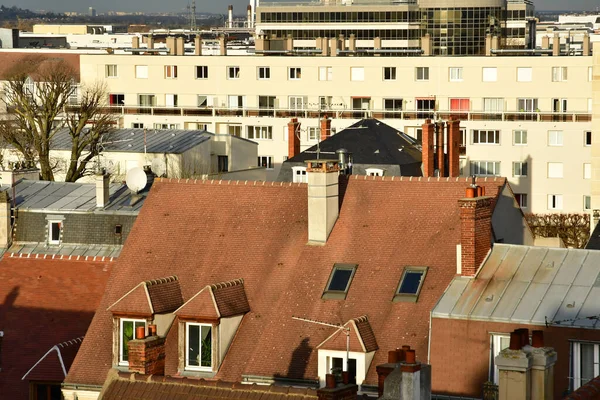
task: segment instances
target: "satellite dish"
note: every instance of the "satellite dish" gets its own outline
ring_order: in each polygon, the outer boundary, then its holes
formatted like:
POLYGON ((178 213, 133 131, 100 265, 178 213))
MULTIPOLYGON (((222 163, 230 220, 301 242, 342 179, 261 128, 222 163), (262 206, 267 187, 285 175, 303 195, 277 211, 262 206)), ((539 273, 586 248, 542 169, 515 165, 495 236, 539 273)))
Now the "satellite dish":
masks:
POLYGON ((147 184, 147 176, 143 169, 139 167, 135 167, 127 171, 126 178, 126 185, 132 192, 137 193, 144 189, 147 184))
POLYGON ((154 174, 159 177, 163 177, 165 175, 166 171, 166 165, 164 160, 160 158, 156 158, 152 160, 151 165, 151 169, 154 174))

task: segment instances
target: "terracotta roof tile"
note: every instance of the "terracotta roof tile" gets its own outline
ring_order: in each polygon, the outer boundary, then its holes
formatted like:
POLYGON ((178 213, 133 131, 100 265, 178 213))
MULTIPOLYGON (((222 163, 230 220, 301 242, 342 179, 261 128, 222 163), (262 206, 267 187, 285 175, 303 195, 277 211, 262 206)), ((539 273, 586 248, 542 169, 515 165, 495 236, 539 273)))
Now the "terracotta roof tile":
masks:
POLYGON ((368 352, 378 350, 377 342, 373 331, 367 317, 363 316, 353 320, 356 326, 356 328, 365 348, 365 351, 368 352))
POLYGON ((183 299, 179 282, 176 276, 156 280, 146 281, 146 285, 154 313, 165 313, 174 311, 183 304, 183 299))
POLYGON ((145 286, 142 283, 137 285, 116 302, 108 308, 111 312, 119 314, 142 315, 153 315, 152 309, 145 286))
POLYGON ((564 398, 564 400, 600 400, 600 375, 590 381, 586 384, 582 386, 578 389, 564 398))
MULTIPOLYGON (((215 378, 239 382, 243 375, 271 376, 315 380, 318 375, 316 346, 334 333, 336 329, 292 320, 294 315, 340 325, 360 315, 366 315, 380 351, 376 351, 365 383, 374 384, 377 380, 375 365, 387 362, 387 350, 409 345, 417 351, 417 360, 427 356, 429 313, 456 273, 456 246, 461 238, 458 199, 463 197, 471 179, 398 179, 366 177, 340 178, 340 215, 325 246, 307 246, 307 185, 290 183, 174 180, 160 180, 154 184, 118 260, 102 302, 65 383, 102 385, 111 363, 112 341, 112 315, 107 308, 138 283, 163 274, 166 266, 179 277, 183 299, 189 300, 208 284, 244 278, 244 288, 251 311, 246 313, 215 378), (417 303, 391 301, 406 265, 427 265, 428 272, 417 303), (335 263, 355 263, 359 265, 345 300, 322 300, 322 293, 335 263), (177 226, 177 230, 163 230, 164 226, 177 226)), ((177 374, 177 345, 179 329, 174 323, 166 339, 166 375, 177 374)), ((485 187, 488 195, 495 195, 507 182, 501 178, 476 181, 485 187)), ((361 333, 365 342, 372 346, 367 334, 361 333)))
POLYGON ((199 318, 218 319, 220 316, 214 300, 210 287, 206 286, 177 310, 174 313, 182 318, 196 317, 199 318))
MULTIPOLYGON (((24 380, 20 380, 53 346, 85 334, 98 306, 114 263, 85 261, 70 261, 54 259, 4 257, 0 262, 0 330, 4 332, 2 343, 2 371, 0 375, 0 399, 25 400, 29 399, 28 378, 44 377, 60 382, 65 378, 58 369, 58 360, 54 351, 24 380)), ((69 348, 60 348, 68 371, 74 357, 69 348)))
POLYGON ((244 290, 243 279, 212 285, 211 287, 219 312, 222 317, 227 317, 246 313, 250 311, 250 307, 244 290))

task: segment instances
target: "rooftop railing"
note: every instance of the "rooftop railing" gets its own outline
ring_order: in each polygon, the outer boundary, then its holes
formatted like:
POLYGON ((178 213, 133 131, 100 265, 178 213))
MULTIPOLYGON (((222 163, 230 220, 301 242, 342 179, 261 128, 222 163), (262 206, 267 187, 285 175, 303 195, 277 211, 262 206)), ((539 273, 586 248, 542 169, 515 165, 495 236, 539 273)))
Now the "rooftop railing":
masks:
POLYGON ((302 109, 280 108, 251 108, 247 107, 241 108, 219 107, 174 107, 122 106, 106 106, 104 111, 110 114, 139 115, 213 117, 267 117, 286 118, 290 117, 305 118, 319 118, 326 114, 329 118, 342 119, 360 119, 364 118, 387 119, 418 120, 439 118, 444 120, 455 118, 464 121, 519 121, 542 122, 591 122, 591 112, 546 112, 542 111, 530 112, 509 111, 497 112, 482 111, 422 110, 412 110, 408 111, 375 109, 365 110, 341 109, 302 109))
POLYGON ((314 7, 325 6, 323 7, 332 6, 362 6, 385 5, 398 5, 417 4, 417 0, 325 0, 323 1, 301 1, 279 2, 261 2, 258 8, 281 7, 314 7))

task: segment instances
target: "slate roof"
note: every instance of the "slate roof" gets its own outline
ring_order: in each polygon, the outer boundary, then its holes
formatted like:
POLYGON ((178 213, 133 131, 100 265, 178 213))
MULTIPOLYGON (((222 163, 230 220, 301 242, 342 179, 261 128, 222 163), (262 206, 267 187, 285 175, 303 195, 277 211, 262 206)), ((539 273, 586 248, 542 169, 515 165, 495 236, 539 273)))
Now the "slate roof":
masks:
MULTIPOLYGON (((215 378, 239 382, 247 375, 313 380, 318 376, 316 346, 334 333, 336 329, 294 320, 293 316, 340 324, 363 315, 367 316, 378 346, 367 374, 366 384, 377 384, 376 365, 387 362, 387 351, 407 344, 416 349, 417 358, 423 360, 427 354, 429 313, 456 274, 456 246, 460 240, 458 199, 463 197, 470 178, 450 179, 355 177, 340 177, 340 215, 325 246, 307 246, 307 185, 275 182, 195 181, 160 179, 154 185, 123 249, 100 306, 65 383, 102 385, 111 364, 113 316, 107 308, 140 282, 163 274, 166 267, 178 276, 184 300, 192 299, 206 285, 242 278, 250 310, 244 317, 215 378), (392 301, 405 266, 423 265, 429 268, 417 303, 392 301), (335 263, 354 263, 358 266, 345 300, 322 300, 322 294, 335 263)), ((178 324, 173 324, 166 339, 165 374, 177 374, 178 324)), ((506 184, 505 178, 477 179, 489 196, 496 196, 506 184)))
POLYGON ((136 314, 151 315, 157 313, 165 313, 174 311, 183 304, 183 299, 179 282, 177 276, 172 276, 164 278, 156 279, 141 282, 108 308, 111 312, 119 314, 127 313, 136 314))
POLYGON ((107 381, 99 400, 191 400, 317 400, 316 391, 312 389, 292 388, 278 386, 252 385, 219 381, 211 381, 181 378, 171 378, 160 376, 142 377, 138 375, 120 372, 117 376, 113 371, 113 377, 107 381))
POLYGON ((594 250, 600 250, 600 223, 598 223, 595 227, 589 238, 588 242, 586 245, 585 249, 594 250))
MULTIPOLYGON (((105 288, 113 263, 92 259, 85 261, 11 257, 6 254, 0 262, 0 330, 4 332, 2 343, 2 371, 0 375, 0 397, 13 400, 29 400, 28 376, 22 381, 23 376, 55 345, 85 335, 105 288)), ((51 380, 56 378, 59 383, 65 378, 53 351, 42 364, 32 371, 33 376, 44 376, 51 380)), ((71 349, 60 348, 67 371, 75 355, 67 354, 71 349)))
MULTIPOLYGON (((154 153, 181 154, 209 140, 214 135, 206 131, 196 130, 152 129, 147 129, 144 136, 144 129, 115 129, 103 137, 103 148, 105 152, 118 152, 141 153, 154 153), (146 150, 144 150, 144 139, 146 142, 146 150)), ((51 142, 51 150, 71 150, 72 144, 72 139, 67 129, 62 129, 56 133, 51 142)))
POLYGON ((600 329, 600 321, 596 318, 588 318, 600 315, 600 252, 590 250, 536 247, 496 244, 492 252, 475 278, 456 277, 449 286, 433 311, 433 317, 542 325, 547 322, 557 326, 576 327, 600 329))
MULTIPOLYGON (((16 203, 19 210, 37 210, 63 212, 89 212, 96 211, 96 188, 95 183, 79 183, 26 180, 22 179, 14 186, 16 203)), ((147 193, 147 189, 139 193, 140 200, 131 205, 132 192, 125 185, 118 183, 111 183, 109 190, 109 203, 102 210, 108 212, 124 212, 137 214, 141 208, 147 193)), ((8 186, 1 186, 0 190, 9 192, 12 198, 12 188, 8 186)))
MULTIPOLYGON (((420 144, 415 139, 384 123, 375 119, 362 119, 349 127, 342 130, 334 135, 319 143, 319 147, 322 154, 321 158, 336 158, 335 153, 338 149, 344 148, 353 154, 354 164, 391 164, 398 165, 422 163, 420 144)), ((316 159, 317 144, 286 161, 293 163, 316 159)))

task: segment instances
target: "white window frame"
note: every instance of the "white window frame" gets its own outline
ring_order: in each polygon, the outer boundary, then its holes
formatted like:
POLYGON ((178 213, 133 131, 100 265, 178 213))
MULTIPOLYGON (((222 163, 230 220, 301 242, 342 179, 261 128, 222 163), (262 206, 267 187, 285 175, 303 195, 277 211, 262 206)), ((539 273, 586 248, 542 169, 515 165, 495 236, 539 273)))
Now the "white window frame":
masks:
POLYGON ((561 194, 548 194, 548 202, 547 206, 548 210, 562 210, 563 208, 563 195, 561 194))
POLYGON ((365 171, 367 176, 384 176, 384 170, 379 168, 366 168, 365 171))
POLYGON ((517 204, 518 204, 520 208, 524 209, 528 208, 528 194, 526 193, 515 193, 515 200, 517 200, 517 204), (517 197, 518 195, 518 199, 517 197))
POLYGON ((57 245, 61 243, 62 239, 63 220, 48 220, 48 243, 52 245, 57 245), (52 239, 52 225, 54 224, 59 224, 59 235, 58 239, 52 239))
POLYGON ((209 75, 208 66, 204 65, 198 65, 196 66, 195 67, 195 79, 208 79, 209 75))
POLYGON ((395 81, 397 78, 397 68, 395 67, 383 67, 383 81, 395 81))
POLYGON ((273 127, 264 125, 246 125, 246 138, 250 140, 272 140, 273 138, 272 133, 273 127), (249 135, 250 130, 252 131, 252 138, 250 134, 249 135))
POLYGON ((516 146, 525 146, 529 143, 528 142, 527 130, 526 130, 520 129, 522 130, 514 130, 513 133, 513 145, 516 146), (525 140, 522 139, 525 138, 525 140))
POLYGON ((482 81, 485 82, 496 82, 497 80, 497 67, 483 67, 482 70, 482 81))
POLYGON ((260 66, 258 67, 257 68, 257 79, 260 80, 269 80, 271 79, 270 74, 270 67, 268 66, 260 66))
POLYGON ((583 166, 583 179, 591 179, 592 175, 592 164, 590 163, 584 163, 583 166))
POLYGON ((533 69, 530 67, 517 67, 517 82, 532 82, 533 80, 533 69))
POLYGON ((164 75, 165 79, 177 79, 178 75, 178 70, 177 65, 165 65, 164 68, 164 75))
POLYGON ((481 176, 501 176, 501 165, 500 161, 476 160, 472 160, 469 164, 470 175, 481 176), (491 165, 492 167, 492 173, 481 173, 482 163, 485 163, 485 169, 488 170, 491 165))
POLYGON ((240 67, 238 66, 228 66, 227 69, 227 79, 230 80, 235 80, 240 79, 240 67))
POLYGON ((499 383, 499 371, 495 363, 495 359, 500 353, 503 349, 501 343, 503 339, 510 341, 510 334, 494 333, 490 334, 490 372, 490 381, 494 382, 497 386, 499 383))
POLYGON ((307 183, 307 167, 297 166, 296 167, 292 167, 293 179, 293 183, 307 183))
POLYGON ((504 112, 504 98, 483 98, 483 107, 482 107, 485 113, 499 113, 504 112))
POLYGON ((138 94, 138 107, 152 107, 156 106, 156 95, 154 94, 149 94, 145 93, 147 94, 138 94), (147 105, 142 104, 142 96, 148 96, 148 99, 151 100, 147 105))
POLYGON ((559 113, 563 112, 567 112, 568 108, 568 100, 564 98, 552 98, 551 100, 552 108, 552 112, 559 113))
POLYGON ((494 145, 496 146, 501 144, 500 139, 500 130, 490 129, 472 129, 471 132, 471 144, 476 145, 494 145), (492 142, 488 142, 488 133, 493 132, 494 139, 492 142))
POLYGON ((567 81, 567 76, 568 78, 567 71, 568 71, 566 66, 561 66, 563 67, 552 67, 552 81, 555 82, 563 82, 567 81))
POLYGON ((142 322, 147 331, 147 321, 142 319, 120 318, 119 320, 118 343, 118 366, 128 366, 130 362, 123 360, 123 355, 124 343, 122 343, 123 333, 123 322, 133 322, 133 333, 132 340, 136 340, 136 323, 142 322))
POLYGON ((384 98, 383 101, 383 109, 386 111, 402 111, 403 109, 403 105, 404 103, 403 98, 384 98), (392 107, 387 107, 386 102, 390 102, 392 103, 392 107))
MULTIPOLYGON (((201 323, 185 322, 185 338, 184 361, 185 365, 184 369, 191 371, 212 371, 214 363, 213 351, 214 347, 214 328, 211 324, 201 323), (200 330, 200 335, 203 326, 207 326, 211 328, 211 367, 201 366, 195 366, 189 365, 188 353, 189 345, 189 328, 192 326, 198 326, 200 330)), ((200 356, 201 358, 201 352, 199 352, 200 356)))
POLYGON ((549 130, 548 133, 548 146, 556 147, 561 146, 563 146, 564 141, 563 140, 563 131, 561 130, 549 130))
POLYGON ((274 157, 272 156, 259 155, 258 158, 258 166, 261 167, 262 167, 262 159, 265 158, 267 159, 267 167, 264 168, 267 170, 272 170, 274 169, 274 165, 273 160, 274 162, 274 157))
POLYGON ((589 195, 584 195, 583 198, 583 210, 586 211, 591 211, 591 196, 589 195))
POLYGON ((429 81, 429 67, 415 67, 415 80, 418 81, 429 81))
POLYGON ((311 141, 315 141, 320 139, 320 128, 318 127, 308 127, 307 130, 307 140, 311 141))
POLYGON ((302 68, 300 67, 289 67, 288 70, 288 80, 300 80, 302 75, 302 68))
POLYGON ((364 67, 350 67, 350 75, 351 81, 364 81, 365 79, 365 72, 364 67))
POLYGON ((148 79, 149 76, 148 65, 136 65, 135 68, 135 75, 136 79, 148 79))
POLYGON ((518 162, 513 162, 513 166, 512 170, 513 174, 513 177, 527 177, 528 175, 528 162, 524 161, 516 161, 518 162))
POLYGON ((581 365, 580 367, 581 359, 581 344, 589 344, 594 345, 594 377, 600 375, 600 344, 592 342, 571 342, 571 347, 572 355, 571 353, 572 371, 573 376, 572 383, 572 390, 576 390, 582 386, 581 381, 581 365))
POLYGON ((308 98, 309 97, 305 96, 290 95, 289 97, 288 95, 288 103, 289 109, 294 110, 304 110, 306 107, 308 102, 308 98))
POLYGON ((449 67, 449 81, 452 82, 462 82, 463 80, 463 67, 449 67))
POLYGON ((517 101, 517 111, 522 112, 534 112, 538 111, 538 98, 518 98, 517 101))
POLYGON ((552 179, 559 179, 564 177, 564 166, 562 162, 548 162, 547 165, 547 178, 552 179))
POLYGON ((105 72, 106 70, 105 77, 108 78, 118 78, 118 65, 116 64, 106 64, 106 67, 105 72))
POLYGON ((178 95, 176 94, 165 94, 165 106, 168 107, 177 107, 178 105, 178 95))
POLYGON ((332 81, 333 79, 333 67, 329 66, 323 66, 319 67, 319 80, 322 81, 332 81))
MULTIPOLYGON (((332 358, 341 358, 343 361, 343 369, 347 369, 347 355, 346 351, 334 350, 327 350, 320 348, 318 351, 318 374, 321 387, 325 385, 325 375, 331 373, 332 358)), ((366 374, 370 366, 370 360, 373 360, 372 353, 352 352, 351 350, 348 354, 348 358, 356 360, 356 384, 361 385, 366 378, 366 374)))

